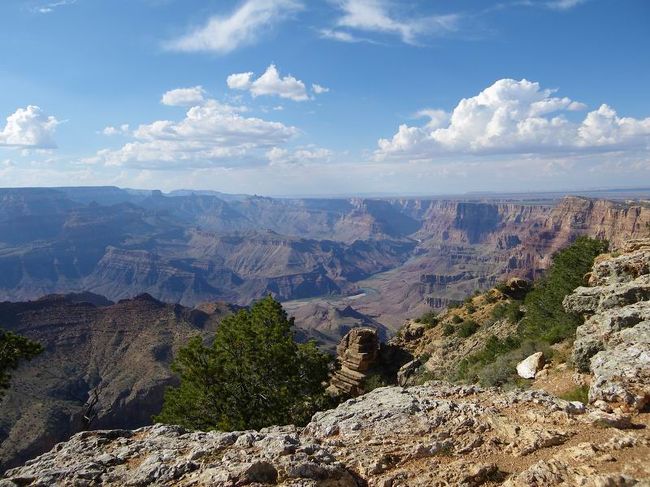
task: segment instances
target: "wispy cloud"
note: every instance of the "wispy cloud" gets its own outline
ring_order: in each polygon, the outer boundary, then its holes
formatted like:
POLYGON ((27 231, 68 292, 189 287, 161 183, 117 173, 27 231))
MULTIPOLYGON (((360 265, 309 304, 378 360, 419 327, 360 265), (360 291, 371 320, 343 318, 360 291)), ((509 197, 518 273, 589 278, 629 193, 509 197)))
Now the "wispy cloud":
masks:
POLYGON ((514 1, 499 3, 486 10, 500 10, 512 7, 530 7, 545 8, 555 10, 564 11, 569 10, 586 3, 591 0, 512 0, 514 1))
POLYGON ((303 9, 303 4, 301 0, 247 0, 229 15, 211 17, 205 25, 195 28, 185 35, 166 43, 165 47, 171 50, 186 52, 213 52, 223 54, 231 52, 240 47, 254 43, 261 33, 303 9))
POLYGON ((42 14, 46 14, 51 13, 58 8, 75 4, 78 0, 61 0, 52 2, 38 6, 32 8, 32 11, 38 13, 42 14))
POLYGON ((320 30, 323 37, 344 42, 358 42, 362 40, 349 31, 358 31, 368 33, 378 33, 398 36, 406 44, 418 44, 421 37, 445 35, 457 31, 461 15, 453 14, 412 17, 403 15, 400 8, 400 4, 391 0, 335 0, 334 5, 341 11, 341 16, 337 19, 333 28, 320 30))
POLYGON ((330 89, 321 85, 315 83, 313 84, 312 85, 312 91, 316 94, 320 94, 327 93, 331 90, 330 89))
POLYGON ((310 146, 297 149, 292 151, 284 148, 274 147, 268 151, 266 155, 271 166, 300 166, 312 163, 322 163, 327 162, 331 159, 332 153, 330 150, 322 148, 310 146))
POLYGON ((562 10, 567 10, 575 7, 579 5, 587 2, 589 0, 554 0, 545 2, 546 6, 553 9, 562 10))
POLYGON ((371 40, 355 36, 345 31, 333 29, 321 29, 319 32, 321 37, 325 39, 335 40, 336 41, 349 43, 368 42, 372 42, 371 40))

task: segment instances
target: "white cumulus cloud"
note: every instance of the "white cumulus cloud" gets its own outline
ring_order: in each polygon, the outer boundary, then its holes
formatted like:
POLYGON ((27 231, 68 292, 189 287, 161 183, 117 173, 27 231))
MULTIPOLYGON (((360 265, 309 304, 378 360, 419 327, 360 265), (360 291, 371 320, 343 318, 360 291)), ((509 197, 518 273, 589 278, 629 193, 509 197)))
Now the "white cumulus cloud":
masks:
POLYGON ((303 8, 302 2, 298 0, 247 0, 228 16, 212 16, 205 25, 197 28, 185 35, 168 43, 167 46, 170 50, 189 52, 204 51, 220 53, 228 53, 242 46, 254 43, 260 34, 303 8))
POLYGON ((230 89, 244 90, 248 90, 252 83, 251 79, 254 74, 253 72, 246 72, 242 73, 238 73, 232 74, 227 77, 227 84, 230 89))
POLYGON ((554 90, 542 89, 538 83, 525 80, 501 79, 475 96, 461 100, 449 115, 442 111, 424 111, 420 114, 430 117, 430 122, 423 126, 401 125, 391 139, 379 139, 376 155, 377 159, 396 158, 414 160, 432 159, 447 154, 538 154, 554 152, 595 151, 630 149, 648 149, 650 142, 650 118, 640 119, 619 116, 614 109, 606 105, 588 113, 581 121, 572 121, 568 113, 587 109, 585 105, 565 97, 554 97, 554 90))
POLYGON ((0 146, 11 146, 27 148, 34 148, 47 149, 56 148, 56 144, 53 138, 57 127, 60 123, 55 117, 46 115, 39 106, 30 105, 25 108, 20 108, 15 112, 7 117, 5 126, 0 132, 0 146))
POLYGON ((164 93, 161 99, 162 104, 170 106, 182 106, 182 107, 200 104, 204 101, 206 93, 204 89, 200 86, 197 86, 189 88, 181 88, 168 91, 164 93))
POLYGON ((107 166, 122 166, 155 169, 163 169, 187 167, 209 167, 213 166, 234 167, 239 165, 254 164, 265 160, 265 153, 272 148, 285 143, 298 134, 297 128, 280 123, 241 115, 241 108, 223 104, 215 100, 209 99, 199 105, 189 108, 184 118, 179 121, 161 120, 139 126, 133 133, 134 140, 115 150, 106 149, 98 152, 96 156, 85 160, 90 164, 103 164, 107 166))
POLYGON ((230 74, 227 79, 228 88, 245 91, 249 91, 253 97, 264 96, 275 96, 296 101, 305 101, 310 99, 304 82, 290 75, 285 76, 281 76, 276 66, 271 64, 259 78, 253 79, 254 74, 250 72, 230 74))

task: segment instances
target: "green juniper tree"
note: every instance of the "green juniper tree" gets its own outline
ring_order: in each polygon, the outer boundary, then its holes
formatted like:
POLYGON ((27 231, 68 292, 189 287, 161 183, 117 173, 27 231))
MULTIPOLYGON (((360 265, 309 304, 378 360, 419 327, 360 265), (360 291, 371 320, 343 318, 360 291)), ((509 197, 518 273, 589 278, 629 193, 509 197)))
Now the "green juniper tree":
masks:
POLYGON ((43 349, 41 345, 21 336, 0 328, 0 400, 4 393, 9 388, 11 378, 10 371, 15 370, 18 366, 21 360, 30 360, 41 353, 43 349))
POLYGON ((162 411, 155 419, 161 422, 180 425, 194 429, 208 430, 212 429, 229 430, 257 429, 274 424, 304 424, 326 400, 323 383, 327 380, 330 357, 317 349, 314 343, 298 344, 294 341, 292 332, 293 318, 288 318, 280 303, 269 296, 247 309, 225 318, 216 331, 213 343, 206 347, 200 337, 192 338, 187 345, 179 351, 172 367, 180 378, 180 385, 167 390, 162 411))

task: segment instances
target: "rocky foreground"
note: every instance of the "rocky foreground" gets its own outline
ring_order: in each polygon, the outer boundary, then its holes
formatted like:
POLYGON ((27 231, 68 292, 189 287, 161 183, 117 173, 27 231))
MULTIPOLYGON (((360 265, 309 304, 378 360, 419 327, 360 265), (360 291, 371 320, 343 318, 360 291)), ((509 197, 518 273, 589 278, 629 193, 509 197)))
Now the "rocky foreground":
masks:
POLYGON ((522 391, 507 393, 470 386, 453 386, 438 381, 422 386, 407 388, 391 387, 377 389, 359 398, 349 400, 333 410, 316 414, 309 425, 302 429, 289 426, 242 432, 190 432, 174 426, 155 425, 133 431, 119 430, 80 433, 23 467, 9 471, 0 486, 102 485, 165 485, 198 486, 279 485, 290 486, 357 486, 506 485, 510 486, 559 485, 628 486, 650 478, 650 438, 647 413, 628 417, 619 412, 609 413, 556 398, 543 391, 522 391))

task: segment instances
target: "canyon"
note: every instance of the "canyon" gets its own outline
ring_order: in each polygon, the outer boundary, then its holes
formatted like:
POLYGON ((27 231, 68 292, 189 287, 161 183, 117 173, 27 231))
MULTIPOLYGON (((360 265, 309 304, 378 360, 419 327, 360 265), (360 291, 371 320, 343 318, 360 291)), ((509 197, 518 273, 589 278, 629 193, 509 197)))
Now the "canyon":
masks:
MULTIPOLYGON (((641 200, 632 201, 525 195, 504 197, 347 199, 284 199, 205 192, 180 191, 167 193, 106 187, 102 188, 0 189, 0 300, 22 301, 53 293, 94 292, 114 301, 146 293, 162 301, 191 306, 207 301, 224 301, 243 306, 269 293, 285 303, 292 312, 301 315, 303 326, 330 336, 337 325, 328 316, 341 316, 341 311, 351 307, 361 322, 377 321, 394 331, 406 317, 421 313, 430 307, 441 308, 477 290, 487 289, 506 276, 537 277, 548 265, 552 254, 582 234, 613 240, 645 236, 650 230, 650 206, 641 200), (328 313, 308 313, 314 307, 332 310, 328 313)), ((327 343, 330 347, 348 330, 344 330, 327 343)))
MULTIPOLYGON (((331 385, 360 396, 347 399, 335 408, 315 413, 306 426, 276 425, 256 431, 190 431, 174 425, 155 424, 136 429, 83 431, 23 466, 7 471, 0 487, 55 485, 148 485, 217 486, 258 485, 357 487, 363 486, 408 487, 439 485, 501 485, 511 487, 568 485, 603 486, 647 485, 650 478, 650 419, 647 408, 650 392, 647 379, 650 371, 648 328, 650 322, 649 291, 650 239, 630 240, 611 253, 598 256, 584 284, 563 299, 565 309, 584 314, 587 319, 578 329, 576 342, 571 346, 578 373, 559 355, 530 377, 525 389, 507 390, 429 380, 417 385, 377 388, 364 394, 357 379, 382 355, 375 329, 358 328, 348 332, 337 350, 343 367, 333 375, 331 385), (581 401, 561 398, 549 390, 561 383, 568 385, 589 384, 588 396, 581 401)), ((411 322, 400 337, 418 357, 428 345, 436 347, 435 326, 416 330, 411 322)), ((495 304, 488 296, 498 291, 503 299, 521 292, 522 280, 512 279, 508 285, 476 297, 486 305, 495 304)), ((139 306, 140 301, 163 308, 168 307, 145 295, 121 306, 139 306)), ((498 326, 484 323, 481 328, 498 326)))
POLYGON ((0 407, 0 470, 15 466, 85 429, 136 428, 150 424, 151 416, 159 411, 164 389, 175 381, 169 366, 177 350, 194 334, 208 339, 223 316, 267 294, 273 294, 296 320, 295 337, 302 342, 314 338, 321 347, 333 352, 340 339, 356 326, 376 329, 380 341, 387 341, 407 318, 460 301, 476 290, 487 289, 506 277, 535 278, 550 264, 552 254, 582 234, 608 239, 614 244, 650 234, 650 206, 642 200, 618 201, 580 197, 551 198, 339 199, 283 199, 182 191, 171 193, 106 188, 0 189, 0 302, 0 326, 44 344, 44 355, 21 367, 0 407))

